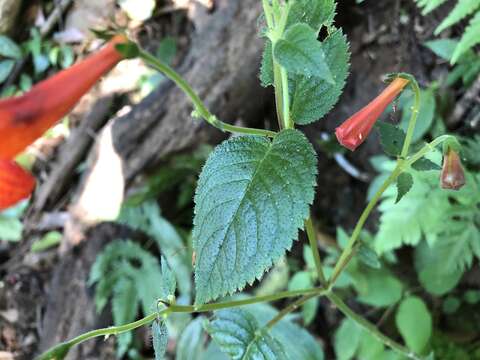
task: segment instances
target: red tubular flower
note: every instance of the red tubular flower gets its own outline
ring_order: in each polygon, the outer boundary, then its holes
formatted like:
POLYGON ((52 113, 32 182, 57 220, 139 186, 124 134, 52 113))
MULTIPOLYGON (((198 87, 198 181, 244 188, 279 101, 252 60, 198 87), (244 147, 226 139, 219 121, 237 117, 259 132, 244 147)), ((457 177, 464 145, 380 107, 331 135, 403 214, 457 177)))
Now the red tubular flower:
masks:
POLYGON ((0 100, 0 211, 29 196, 34 186, 34 177, 14 163, 12 159, 38 138, 42 136, 44 132, 69 113, 82 96, 97 82, 99 78, 113 68, 124 57, 114 48, 118 44, 128 41, 123 35, 117 35, 110 40, 105 47, 74 65, 37 84, 28 92, 21 96, 0 100))
POLYGON ((384 89, 380 95, 363 108, 348 119, 338 127, 335 129, 336 136, 341 145, 353 151, 361 144, 363 143, 373 127, 375 123, 386 108, 399 94, 408 83, 409 81, 406 79, 398 77, 389 84, 387 88, 384 89))
POLYGON ((465 185, 465 176, 464 172, 459 155, 452 148, 448 148, 443 160, 443 165, 440 178, 441 187, 444 189, 458 190, 465 185))

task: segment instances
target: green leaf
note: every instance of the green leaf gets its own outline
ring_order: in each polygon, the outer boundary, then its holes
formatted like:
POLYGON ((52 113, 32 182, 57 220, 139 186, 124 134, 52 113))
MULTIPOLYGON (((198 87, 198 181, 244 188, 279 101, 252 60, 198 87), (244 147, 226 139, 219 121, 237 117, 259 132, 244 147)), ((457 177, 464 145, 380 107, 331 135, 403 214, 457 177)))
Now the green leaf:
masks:
MULTIPOLYGON (((323 351, 318 341, 307 331, 295 323, 295 319, 287 316, 274 325, 270 331, 271 335, 280 342, 283 346, 288 359, 317 360, 323 360, 324 356, 323 351)), ((266 304, 254 304, 243 308, 252 314, 261 326, 265 326, 270 320, 278 314, 278 311, 271 306, 266 304)))
POLYGON ((394 156, 400 155, 405 138, 405 133, 399 128, 389 123, 383 121, 379 121, 376 125, 379 132, 380 138, 380 142, 384 151, 389 155, 394 156))
POLYGON ((308 124, 321 118, 331 110, 338 100, 344 87, 346 78, 348 74, 350 53, 347 40, 340 29, 335 31, 325 39, 322 45, 326 62, 335 80, 335 84, 332 84, 320 78, 297 75, 294 81, 294 90, 293 94, 291 115, 295 123, 303 125, 308 124))
MULTIPOLYGON (((114 295, 112 301, 112 309, 113 319, 115 326, 123 325, 134 321, 138 310, 138 302, 137 295, 134 283, 129 278, 122 278, 114 285, 114 295)), ((118 335, 117 351, 117 355, 120 359, 128 350, 132 341, 132 332, 130 331, 118 335)))
POLYGON ((453 55, 452 56, 451 63, 454 64, 459 60, 460 56, 477 44, 480 43, 480 38, 478 35, 480 32, 480 11, 478 11, 475 16, 471 19, 469 24, 465 30, 461 39, 453 55))
POLYGON ((31 249, 32 252, 41 252, 46 250, 52 247, 57 245, 61 242, 62 236, 61 232, 56 231, 52 231, 47 233, 43 236, 43 237, 37 240, 32 244, 31 249))
POLYGON ((363 331, 356 323, 348 318, 344 318, 339 327, 336 331, 334 337, 334 348, 337 360, 349 360, 353 358, 360 344, 361 338, 363 331))
POLYGON ((332 84, 336 84, 327 64, 324 52, 322 48, 322 44, 318 41, 316 32, 306 24, 300 23, 292 26, 285 32, 283 38, 279 40, 275 43, 273 55, 276 61, 286 69, 290 73, 321 78, 332 84))
POLYGON ((437 35, 449 27, 453 25, 474 12, 480 5, 480 0, 461 0, 457 2, 455 7, 451 10, 446 18, 440 24, 435 30, 435 35, 437 35))
POLYGON ((23 227, 22 222, 18 219, 14 218, 10 218, 0 215, 0 239, 8 241, 16 242, 21 240, 22 236, 23 227))
MULTIPOLYGON (((311 288, 314 286, 312 276, 310 272, 306 271, 300 271, 295 274, 291 279, 288 285, 288 290, 298 290, 311 288)), ((318 298, 313 298, 302 305, 302 315, 305 325, 310 324, 314 319, 316 315, 318 306, 318 298)))
POLYGON ((423 7, 422 15, 426 15, 437 8, 441 5, 447 1, 448 0, 416 0, 418 4, 419 7, 423 7))
POLYGON ((403 287, 401 282, 391 275, 382 271, 376 271, 370 270, 364 272, 366 283, 366 288, 359 288, 357 283, 354 283, 359 293, 358 301, 377 307, 384 307, 392 305, 399 301, 402 295, 403 287))
POLYGON ((461 300, 454 296, 450 296, 445 299, 444 300, 442 304, 442 309, 445 314, 449 314, 449 315, 453 314, 460 308, 461 304, 461 300))
POLYGON ((265 359, 279 360, 287 358, 281 344, 269 334, 267 330, 260 327, 255 317, 245 310, 239 309, 231 309, 217 312, 214 320, 205 324, 205 329, 209 333, 220 348, 234 360, 265 359))
POLYGON ((276 136, 272 142, 265 138, 256 136, 235 137, 224 142, 210 155, 201 173, 195 198, 195 211, 193 235, 193 246, 196 253, 195 281, 196 285, 196 303, 203 303, 239 289, 261 277, 264 272, 289 249, 308 215, 309 207, 313 200, 316 171, 316 158, 313 148, 304 135, 297 130, 284 130, 276 136))
POLYGON ((412 296, 403 300, 400 305, 395 318, 397 327, 405 342, 410 349, 418 353, 421 353, 425 351, 432 334, 432 318, 425 304, 419 297, 412 296))
POLYGON ((166 325, 164 321, 159 321, 157 320, 152 323, 152 339, 155 355, 155 360, 160 360, 164 359, 167 347, 168 339, 168 330, 166 325))
POLYGON ((176 360, 189 360, 197 358, 204 352, 203 345, 204 338, 205 336, 203 328, 203 323, 207 320, 203 317, 199 316, 189 323, 187 327, 183 331, 178 341, 176 349, 176 360))
MULTIPOLYGON (((422 90, 420 95, 421 101, 420 109, 418 115, 414 132, 412 137, 412 141, 415 142, 421 140, 431 127, 434 119, 435 113, 436 104, 434 91, 431 89, 426 90, 422 90)), ((400 126, 406 133, 408 126, 411 115, 411 111, 413 104, 413 97, 411 97, 405 103, 402 107, 402 118, 400 124, 400 126)))
POLYGON ((22 52, 20 47, 13 41, 8 37, 3 35, 0 35, 0 56, 1 56, 18 60, 22 58, 22 52))
POLYGON ((266 39, 265 43, 265 47, 263 52, 261 65, 259 77, 263 87, 268 87, 269 85, 273 85, 274 81, 273 63, 272 44, 270 40, 266 39))
POLYGON ((413 184, 413 176, 408 173, 404 172, 399 175, 397 179, 397 197, 395 202, 398 203, 410 190, 413 184))
POLYGON ((124 58, 129 59, 135 58, 139 55, 140 51, 137 44, 131 41, 125 43, 116 44, 115 47, 116 50, 121 53, 124 58))
POLYGON ((426 158, 421 158, 412 164, 412 168, 418 171, 420 171, 441 170, 441 166, 426 158))
POLYGON ((287 24, 287 28, 298 23, 305 23, 307 24, 318 33, 322 25, 331 23, 335 14, 336 3, 332 0, 295 0, 291 6, 288 15, 287 24))
POLYGON ((15 62, 14 60, 2 60, 4 61, 0 61, 0 83, 4 82, 8 77, 14 68, 15 62))
POLYGON ((454 39, 439 39, 435 40, 429 41, 423 44, 441 58, 449 62, 458 44, 458 40, 454 39))
POLYGON ((175 40, 173 37, 167 36, 160 41, 158 48, 156 52, 156 56, 159 60, 168 65, 170 65, 173 61, 176 55, 177 51, 177 45, 175 40))
POLYGON ((359 260, 364 264, 374 269, 379 269, 381 268, 381 264, 379 259, 378 256, 375 251, 368 246, 362 243, 359 247, 356 254, 357 254, 359 260))

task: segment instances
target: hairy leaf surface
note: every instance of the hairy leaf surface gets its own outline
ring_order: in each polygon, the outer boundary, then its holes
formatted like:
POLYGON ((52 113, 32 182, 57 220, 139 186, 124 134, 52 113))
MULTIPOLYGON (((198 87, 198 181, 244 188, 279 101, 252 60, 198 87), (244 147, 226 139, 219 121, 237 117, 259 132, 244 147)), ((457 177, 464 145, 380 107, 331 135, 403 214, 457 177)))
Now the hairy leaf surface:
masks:
POLYGON ((227 353, 231 359, 238 360, 247 360, 251 359, 266 360, 278 360, 287 359, 282 346, 266 329, 260 327, 257 321, 253 315, 246 311, 241 309, 232 309, 217 312, 214 320, 204 325, 207 331, 219 346, 223 352, 227 353))
POLYGON ((247 284, 262 276, 264 272, 290 248, 308 214, 309 205, 313 201, 316 170, 316 159, 314 149, 302 133, 295 130, 284 130, 271 141, 263 137, 253 136, 238 137, 226 141, 219 145, 209 158, 200 176, 195 201, 195 212, 193 236, 193 244, 196 255, 195 279, 196 287, 196 303, 203 303, 243 288, 247 284))
POLYGON ((294 77, 294 87, 291 116, 297 124, 308 124, 321 118, 331 110, 338 100, 342 92, 348 72, 350 57, 347 40, 341 30, 337 30, 324 40, 322 47, 325 54, 326 62, 335 80, 335 84, 330 83, 321 78, 309 77, 299 75, 294 77))

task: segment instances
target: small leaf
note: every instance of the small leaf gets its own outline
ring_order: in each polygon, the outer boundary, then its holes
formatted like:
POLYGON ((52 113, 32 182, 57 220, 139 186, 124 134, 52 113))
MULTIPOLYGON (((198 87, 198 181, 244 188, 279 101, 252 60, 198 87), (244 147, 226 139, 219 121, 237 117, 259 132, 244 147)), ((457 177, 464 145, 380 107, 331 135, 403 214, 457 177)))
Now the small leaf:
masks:
POLYGON ((334 80, 326 61, 325 55, 322 48, 322 44, 318 41, 316 32, 306 24, 300 23, 291 27, 284 33, 284 37, 276 42, 274 49, 274 57, 276 61, 286 69, 290 73, 318 77, 324 79, 328 82, 335 84, 334 80))
POLYGON ((460 41, 452 57, 451 63, 453 64, 457 63, 461 56, 466 52, 479 43, 480 43, 480 38, 478 35, 480 32, 480 11, 478 11, 474 17, 470 20, 469 24, 466 28, 460 41))
POLYGON ((137 45, 134 42, 130 41, 126 43, 117 44, 115 45, 115 49, 122 54, 124 58, 129 59, 136 58, 139 54, 140 50, 137 45))
POLYGON ((400 333, 410 349, 418 353, 424 352, 429 342, 432 332, 432 318, 424 302, 419 298, 414 295, 403 300, 398 309, 395 320, 400 333))
POLYGON ((4 214, 0 214, 0 239, 3 240, 16 242, 21 240, 22 236, 23 226, 22 222, 18 218, 6 216, 4 214))
POLYGON ((449 314, 449 315, 453 314, 459 309, 461 305, 461 300, 456 297, 452 296, 448 296, 443 302, 442 305, 442 309, 445 314, 449 314))
POLYGON ((1 56, 18 60, 22 58, 22 52, 20 47, 13 41, 8 37, 3 35, 0 35, 0 56, 1 56))
POLYGON ((379 259, 378 256, 375 251, 368 246, 362 243, 358 248, 357 253, 358 259, 364 264, 374 269, 379 269, 381 268, 381 264, 379 259))
POLYGON ((53 231, 46 233, 42 238, 37 240, 32 244, 31 249, 32 252, 41 252, 46 250, 59 244, 62 238, 62 234, 60 232, 56 231, 53 231))
POLYGON ((166 37, 160 41, 156 54, 157 58, 164 63, 170 65, 175 57, 177 52, 177 45, 175 39, 172 37, 166 37))
POLYGON ((339 327, 336 331, 334 337, 334 348, 337 360, 348 360, 353 359, 356 352, 360 344, 361 336, 363 331, 355 322, 348 318, 344 318, 339 327))
POLYGON ((405 173, 400 174, 397 179, 397 197, 395 203, 397 203, 401 200, 404 195, 406 195, 411 188, 413 184, 413 177, 408 173, 403 172, 405 173))
POLYGON ((436 39, 438 40, 427 41, 424 45, 441 58, 447 61, 451 61, 450 60, 455 50, 455 49, 458 44, 458 40, 452 39, 436 39))
POLYGON ((336 3, 332 0, 295 0, 290 8, 287 21, 287 28, 298 23, 305 23, 318 32, 323 24, 328 24, 334 19, 336 3))
POLYGON ((354 283, 354 284, 359 294, 358 301, 377 307, 384 307, 392 305, 399 301, 402 296, 403 287, 401 282, 391 275, 383 271, 366 269, 368 271, 363 271, 366 278, 366 284, 354 283), (360 288, 362 284, 364 288, 360 288))
POLYGON ((178 341, 176 349, 176 355, 175 360, 189 360, 199 358, 199 356, 203 351, 203 343, 205 335, 203 328, 203 323, 207 320, 203 317, 199 316, 189 323, 187 327, 183 330, 178 341))
MULTIPOLYGON (((312 278, 311 273, 306 271, 300 271, 295 274, 291 279, 288 285, 288 290, 290 291, 312 288, 314 284, 312 278)), ((315 317, 317 311, 318 303, 318 298, 314 298, 309 300, 304 304, 302 306, 302 314, 305 325, 307 325, 311 323, 315 317)))
MULTIPOLYGON (((433 92, 432 88, 427 90, 422 90, 420 95, 421 99, 421 104, 412 138, 412 142, 416 142, 422 139, 431 127, 435 116, 436 103, 434 90, 433 92)), ((405 103, 402 107, 402 118, 400 124, 400 128, 406 132, 408 127, 411 115, 413 103, 413 95, 405 103)))
POLYGON ((251 360, 255 359, 274 360, 279 360, 286 359, 285 353, 281 344, 264 329, 259 327, 257 320, 247 311, 240 309, 218 311, 214 320, 205 324, 205 328, 223 352, 227 354, 234 360, 251 360))
POLYGON ((400 155, 405 138, 405 133, 399 128, 389 123, 383 121, 379 121, 376 125, 380 135, 380 142, 384 151, 389 155, 394 156, 400 155))
POLYGON ((8 77, 14 68, 15 62, 14 60, 2 60, 4 61, 0 61, 0 83, 3 83, 8 77))
POLYGON ((330 111, 338 100, 344 87, 346 78, 348 74, 350 53, 347 41, 341 30, 336 30, 325 39, 322 45, 328 67, 336 80, 334 85, 320 78, 303 76, 299 75, 295 76, 291 115, 295 123, 303 125, 308 124, 321 118, 330 111))
POLYGON ((267 38, 265 42, 265 47, 263 52, 261 65, 259 77, 263 87, 268 87, 269 85, 273 85, 274 81, 273 65, 272 42, 267 38))
POLYGON ((196 254, 195 278, 196 290, 196 303, 203 303, 235 291, 261 277, 266 270, 290 248, 309 212, 309 205, 313 200, 315 180, 317 170, 315 153, 311 145, 303 134, 296 130, 283 130, 271 141, 263 137, 255 136, 246 136, 229 139, 218 146, 208 159, 201 173, 195 198, 195 211, 193 235, 193 247, 196 254))
POLYGON ((437 35, 449 27, 453 25, 474 12, 480 5, 480 0, 460 0, 453 9, 449 12, 447 17, 438 26, 435 30, 435 35, 437 35))
POLYGON ((164 359, 167 347, 168 339, 168 330, 164 322, 156 320, 152 324, 152 339, 155 355, 155 360, 160 360, 164 359))
POLYGON ((412 168, 418 171, 420 171, 441 170, 441 166, 426 158, 421 158, 412 164, 412 168))

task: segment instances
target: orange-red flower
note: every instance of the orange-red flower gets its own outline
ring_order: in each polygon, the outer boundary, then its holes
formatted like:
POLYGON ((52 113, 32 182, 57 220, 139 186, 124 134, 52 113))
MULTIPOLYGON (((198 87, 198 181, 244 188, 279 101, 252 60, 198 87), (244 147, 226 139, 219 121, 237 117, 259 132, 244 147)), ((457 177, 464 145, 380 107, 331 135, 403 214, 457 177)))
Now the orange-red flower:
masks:
POLYGON ((458 190, 465 185, 465 176, 460 157, 456 151, 449 147, 447 150, 446 154, 444 154, 443 165, 440 178, 441 187, 445 189, 458 190))
POLYGON ((67 114, 84 94, 91 88, 100 77, 116 65, 124 57, 114 48, 117 44, 127 42, 126 38, 121 35, 117 35, 109 41, 105 47, 74 65, 37 84, 28 92, 21 96, 0 100, 0 210, 4 209, 29 196, 34 186, 35 180, 29 173, 22 169, 13 161, 14 157, 20 153, 38 138, 42 136, 44 132, 67 114))
POLYGON ((348 119, 338 127, 335 129, 336 136, 341 145, 353 151, 361 144, 363 143, 371 131, 375 123, 386 108, 400 93, 410 80, 404 78, 398 77, 382 91, 383 92, 367 105, 348 119))

